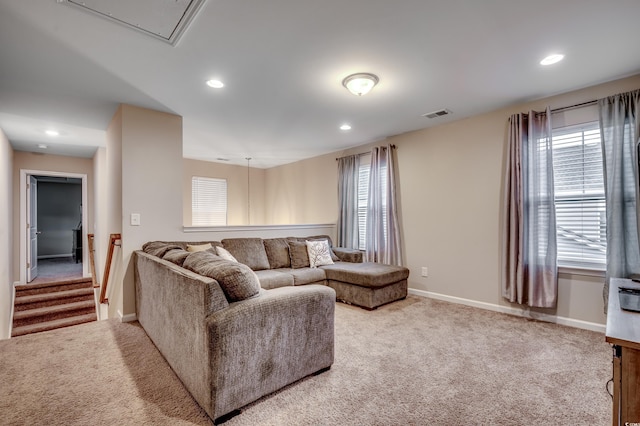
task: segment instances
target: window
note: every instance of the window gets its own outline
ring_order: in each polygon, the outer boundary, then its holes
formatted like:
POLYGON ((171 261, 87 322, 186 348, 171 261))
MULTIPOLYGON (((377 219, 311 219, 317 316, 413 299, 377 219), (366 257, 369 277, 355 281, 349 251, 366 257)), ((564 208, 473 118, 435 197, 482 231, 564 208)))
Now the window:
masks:
POLYGON ((358 179, 358 231, 359 237, 358 250, 366 250, 366 220, 368 200, 368 194, 371 154, 364 156, 364 155, 360 157, 360 161, 358 179))
POLYGON ((193 176, 192 179, 192 226, 226 226, 227 222, 227 184, 226 179, 219 179, 193 176))
MULTIPOLYGON (((369 192, 369 181, 371 165, 371 154, 361 156, 360 161, 358 179, 358 219, 359 239, 358 250, 366 250, 367 213, 369 192)), ((387 212, 386 208, 383 208, 383 232, 386 240, 387 224, 387 212)), ((382 184, 382 194, 383 198, 382 202, 383 206, 386 206, 386 179, 383 179, 382 184)), ((382 174, 386 174, 386 165, 382 170, 382 174)))
POLYGON ((554 130, 552 138, 557 236, 558 266, 598 269, 604 269, 606 262, 606 209, 604 189, 603 164, 599 124, 595 122, 584 125, 559 128, 554 130))

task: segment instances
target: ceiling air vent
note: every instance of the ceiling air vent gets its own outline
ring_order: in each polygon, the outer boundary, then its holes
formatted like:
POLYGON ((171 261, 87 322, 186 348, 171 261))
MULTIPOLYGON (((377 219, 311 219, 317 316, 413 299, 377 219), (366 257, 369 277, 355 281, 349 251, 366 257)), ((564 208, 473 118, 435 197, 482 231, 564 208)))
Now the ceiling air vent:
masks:
POLYGON ((448 115, 452 113, 453 112, 447 109, 441 109, 443 110, 439 110, 424 114, 421 116, 426 117, 431 119, 448 115))

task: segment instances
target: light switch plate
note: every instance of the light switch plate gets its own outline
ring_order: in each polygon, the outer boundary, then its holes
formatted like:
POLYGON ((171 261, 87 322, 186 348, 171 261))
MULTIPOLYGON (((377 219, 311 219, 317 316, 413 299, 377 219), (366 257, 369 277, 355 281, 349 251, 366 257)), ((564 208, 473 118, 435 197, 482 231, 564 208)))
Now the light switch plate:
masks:
POLYGON ((130 217, 130 222, 131 226, 140 226, 141 221, 140 214, 136 213, 132 213, 130 217))

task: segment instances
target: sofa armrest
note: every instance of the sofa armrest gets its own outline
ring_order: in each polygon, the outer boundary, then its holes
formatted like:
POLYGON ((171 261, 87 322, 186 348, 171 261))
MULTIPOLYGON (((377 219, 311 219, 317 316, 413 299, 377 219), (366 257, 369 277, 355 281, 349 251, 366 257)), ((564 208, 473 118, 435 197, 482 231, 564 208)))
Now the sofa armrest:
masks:
POLYGON ((351 249, 340 247, 333 247, 332 250, 341 261, 355 263, 363 263, 363 253, 359 250, 355 249, 351 249))
POLYGON ((211 357, 213 412, 208 413, 215 419, 309 375, 331 366, 334 359, 334 326, 335 290, 319 284, 293 287, 283 287, 261 292, 260 296, 230 304, 229 308, 211 314, 207 319, 209 346, 211 357))
POLYGON ((219 284, 213 279, 199 275, 152 255, 137 250, 134 255, 137 318, 147 334, 194 397, 203 407, 211 404, 209 357, 207 345, 207 332, 205 324, 207 316, 214 312, 225 309, 229 305, 219 284))

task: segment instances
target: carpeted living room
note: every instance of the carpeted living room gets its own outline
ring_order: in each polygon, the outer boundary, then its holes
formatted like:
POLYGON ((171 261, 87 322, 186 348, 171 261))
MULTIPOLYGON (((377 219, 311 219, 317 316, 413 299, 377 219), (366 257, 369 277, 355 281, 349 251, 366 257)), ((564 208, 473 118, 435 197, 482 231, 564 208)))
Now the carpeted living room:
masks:
MULTIPOLYGON (((251 404, 224 424, 231 425, 312 425, 359 424, 379 425, 528 424, 562 425, 566 424, 603 425, 610 421, 611 400, 605 385, 611 377, 611 350, 600 333, 520 318, 471 307, 414 296, 370 311, 340 303, 336 305, 335 338, 335 362, 330 371, 304 379, 251 404)), ((107 320, 23 337, 0 342, 0 368, 3 384, 0 391, 0 408, 3 413, 3 424, 156 424, 168 425, 211 424, 211 420, 192 398, 138 324, 107 320)))
POLYGON ((590 1, 458 0, 355 0, 238 2, 213 0, 51 0, 36 2, 0 1, 0 266, 0 424, 307 425, 622 425, 640 423, 640 61, 638 54, 640 2, 633 0, 590 1), (44 194, 45 182, 74 186, 74 196, 44 194))

